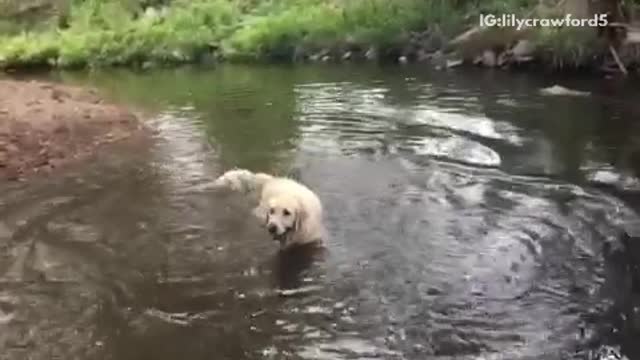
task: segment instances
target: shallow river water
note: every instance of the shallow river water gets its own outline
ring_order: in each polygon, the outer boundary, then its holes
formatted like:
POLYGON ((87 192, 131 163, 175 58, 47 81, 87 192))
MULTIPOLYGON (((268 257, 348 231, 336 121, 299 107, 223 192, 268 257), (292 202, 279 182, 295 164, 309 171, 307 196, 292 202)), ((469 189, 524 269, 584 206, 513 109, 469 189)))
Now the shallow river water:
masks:
POLYGON ((590 97, 545 97, 537 90, 555 83, 549 78, 488 72, 432 72, 416 68, 223 66, 212 70, 160 70, 139 74, 123 71, 51 75, 58 81, 96 86, 111 97, 146 110, 154 136, 149 142, 117 146, 83 167, 27 184, 0 185, 0 359, 70 359, 157 360, 182 359, 614 359, 620 349, 631 359, 639 357, 632 292, 618 259, 611 260, 604 249, 616 247, 623 224, 636 218, 640 138, 640 91, 606 83, 555 79, 564 85, 595 92, 590 97), (251 205, 238 195, 211 191, 210 181, 232 166, 294 176, 315 190, 326 204, 327 252, 282 254, 249 215, 251 205))

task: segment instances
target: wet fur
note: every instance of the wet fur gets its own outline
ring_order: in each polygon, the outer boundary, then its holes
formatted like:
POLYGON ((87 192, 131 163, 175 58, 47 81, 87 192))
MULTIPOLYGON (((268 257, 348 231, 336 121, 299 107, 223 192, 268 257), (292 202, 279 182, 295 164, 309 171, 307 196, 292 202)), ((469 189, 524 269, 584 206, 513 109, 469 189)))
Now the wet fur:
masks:
POLYGON ((323 215, 323 210, 321 202, 315 193, 307 187, 292 179, 282 177, 278 177, 263 173, 256 173, 243 169, 234 169, 226 172, 214 182, 215 187, 222 187, 247 194, 255 195, 258 201, 258 205, 253 212, 265 228, 270 226, 278 228, 278 232, 287 229, 281 236, 275 236, 274 239, 278 239, 283 249, 298 245, 309 244, 322 244, 325 237, 325 232, 322 221, 323 215), (281 212, 285 209, 292 215, 286 216, 281 212))

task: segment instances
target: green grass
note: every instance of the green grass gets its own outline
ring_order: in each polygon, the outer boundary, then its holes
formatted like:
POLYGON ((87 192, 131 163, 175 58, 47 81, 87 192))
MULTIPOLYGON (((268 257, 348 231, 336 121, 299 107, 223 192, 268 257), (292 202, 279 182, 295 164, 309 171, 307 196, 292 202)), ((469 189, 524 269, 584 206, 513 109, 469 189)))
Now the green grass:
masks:
MULTIPOLYGON (((403 46, 411 31, 430 29, 446 39, 457 34, 481 12, 523 14, 535 5, 536 0, 72 0, 65 28, 48 25, 20 31, 8 20, 0 20, 0 35, 3 28, 11 29, 0 36, 0 67, 51 66, 57 67, 132 66, 147 66, 208 61, 216 57, 237 60, 291 59, 297 54, 313 55, 321 51, 340 53, 348 47, 356 47, 362 50, 372 47, 383 49, 403 46), (155 5, 155 15, 145 14, 144 7, 155 5)), ((558 30, 552 33, 541 32, 537 40, 548 51, 556 54, 553 60, 559 67, 588 58, 592 40, 558 30)))
POLYGON ((71 67, 123 65, 150 63, 158 64, 191 62, 210 57, 215 49, 220 56, 236 59, 290 58, 299 47, 310 49, 339 46, 348 42, 367 46, 374 45, 382 47, 392 43, 406 32, 435 25, 449 29, 455 24, 461 24, 461 12, 454 9, 450 0, 234 0, 170 0, 165 14, 151 17, 145 16, 139 0, 75 0, 72 4, 67 27, 0 35, 0 67, 15 66, 48 66, 71 67))
POLYGON ((567 69, 576 69, 588 67, 595 63, 595 59, 602 56, 607 50, 606 45, 598 38, 596 33, 593 29, 587 28, 540 28, 535 33, 534 41, 540 50, 543 60, 553 68, 560 70, 567 69))
POLYGON ((146 16, 135 13, 118 1, 88 0, 72 8, 70 25, 67 29, 56 29, 40 32, 26 32, 16 35, 0 38, 0 65, 9 66, 27 66, 50 65, 64 67, 102 66, 140 64, 145 62, 172 63, 193 62, 219 45, 222 38, 228 36, 239 14, 233 4, 224 0, 176 0, 166 15, 146 16))

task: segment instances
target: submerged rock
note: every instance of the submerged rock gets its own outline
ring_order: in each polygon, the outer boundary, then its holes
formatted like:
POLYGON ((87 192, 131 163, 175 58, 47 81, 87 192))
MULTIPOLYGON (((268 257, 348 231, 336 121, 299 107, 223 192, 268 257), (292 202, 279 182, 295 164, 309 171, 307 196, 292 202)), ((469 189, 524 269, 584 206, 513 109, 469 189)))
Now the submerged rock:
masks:
POLYGON ((439 50, 432 54, 430 56, 431 63, 435 66, 436 69, 440 69, 446 66, 446 59, 443 53, 439 50))
POLYGON ((464 62, 463 60, 459 59, 448 59, 446 62, 446 67, 448 68, 452 68, 457 67, 463 64, 464 62))
POLYGON ((482 59, 480 63, 486 67, 495 67, 497 64, 497 58, 495 52, 491 50, 485 50, 482 55, 481 57, 482 59))
POLYGON ((416 60, 419 62, 424 62, 430 60, 433 56, 434 55, 430 53, 423 49, 420 49, 416 54, 416 60))
POLYGON ((299 45, 294 48, 292 59, 295 62, 305 61, 307 59, 307 55, 305 49, 301 46, 299 45))
POLYGON ((511 49, 511 53, 515 61, 521 62, 525 61, 529 61, 532 59, 536 49, 535 45, 531 41, 524 39, 517 41, 515 46, 511 49))
POLYGON ((506 52, 503 52, 499 54, 497 58, 497 64, 495 64, 499 67, 502 67, 506 65, 508 62, 508 56, 506 52))
POLYGON ((474 40, 484 31, 484 29, 479 27, 475 27, 470 29, 459 35, 449 42, 449 45, 454 46, 459 46, 465 44, 474 40))
POLYGON ((591 94, 588 92, 574 90, 558 85, 553 85, 553 86, 546 88, 541 89, 540 92, 542 95, 553 96, 588 96, 591 94))
POLYGON ((374 61, 378 59, 379 55, 377 48, 373 47, 371 47, 366 51, 365 56, 366 60, 370 60, 374 61))
POLYGON ((5 223, 0 221, 0 240, 5 241, 7 241, 12 237, 13 233, 10 229, 5 223))

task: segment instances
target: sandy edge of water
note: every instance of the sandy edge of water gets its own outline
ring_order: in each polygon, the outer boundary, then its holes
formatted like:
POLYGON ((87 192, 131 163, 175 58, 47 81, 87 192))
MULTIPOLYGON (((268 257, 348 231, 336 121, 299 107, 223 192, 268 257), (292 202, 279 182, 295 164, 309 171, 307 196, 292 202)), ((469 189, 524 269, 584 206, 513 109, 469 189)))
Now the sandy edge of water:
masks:
POLYGON ((24 180, 36 174, 47 174, 66 165, 88 159, 105 145, 143 134, 145 129, 137 114, 123 106, 106 102, 95 89, 75 87, 40 81, 26 81, 0 80, 0 181, 13 180, 24 180))

